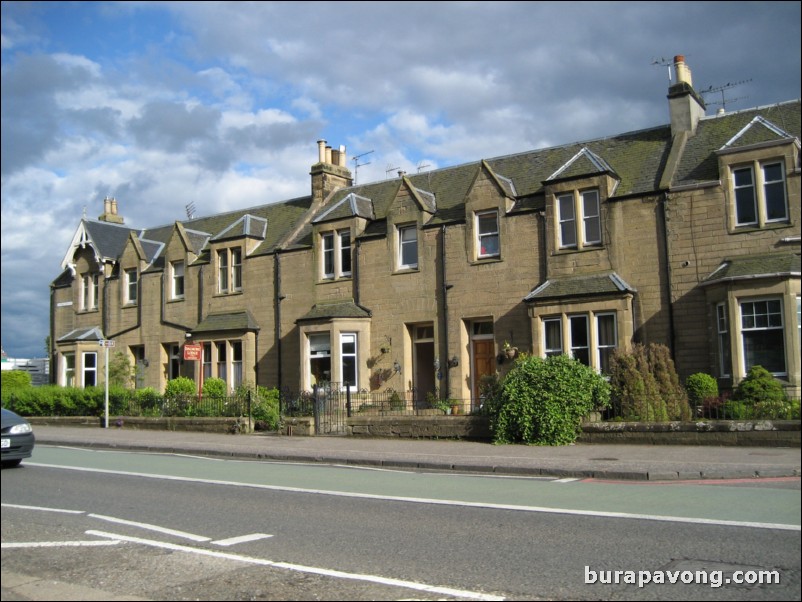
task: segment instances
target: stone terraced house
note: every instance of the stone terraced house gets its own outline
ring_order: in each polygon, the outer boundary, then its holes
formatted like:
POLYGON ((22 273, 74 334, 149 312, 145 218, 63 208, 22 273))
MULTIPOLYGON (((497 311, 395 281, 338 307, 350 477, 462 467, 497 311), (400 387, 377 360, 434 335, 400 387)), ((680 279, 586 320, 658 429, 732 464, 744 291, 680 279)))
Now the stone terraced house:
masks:
POLYGON ((697 371, 714 375, 725 390, 737 384, 754 364, 769 368, 795 397, 800 395, 800 100, 708 117, 682 57, 675 57, 676 78, 668 93, 670 123, 649 129, 489 159, 373 183, 354 185, 343 147, 336 151, 319 140, 318 162, 312 166, 310 196, 152 227, 126 226, 114 199, 107 199, 99 220, 82 219, 52 287, 52 378, 56 383, 83 386, 103 382, 104 357, 97 341, 109 340, 137 366, 137 385, 163 390, 168 379, 221 377, 232 387, 244 382, 304 391, 325 380, 358 391, 396 390, 412 403, 431 393, 476 406, 481 375, 509 370, 514 350, 546 356, 565 352, 603 372, 614 349, 628 349, 636 342, 665 344, 670 348, 682 379, 697 371))

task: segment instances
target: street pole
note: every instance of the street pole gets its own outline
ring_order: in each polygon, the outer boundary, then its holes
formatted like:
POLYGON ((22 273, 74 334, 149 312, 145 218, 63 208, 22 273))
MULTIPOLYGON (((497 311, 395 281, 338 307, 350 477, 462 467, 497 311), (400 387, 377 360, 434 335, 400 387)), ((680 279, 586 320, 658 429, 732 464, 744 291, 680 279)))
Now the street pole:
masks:
POLYGON ((104 428, 108 429, 109 425, 109 344, 104 344, 105 352, 105 415, 104 428))

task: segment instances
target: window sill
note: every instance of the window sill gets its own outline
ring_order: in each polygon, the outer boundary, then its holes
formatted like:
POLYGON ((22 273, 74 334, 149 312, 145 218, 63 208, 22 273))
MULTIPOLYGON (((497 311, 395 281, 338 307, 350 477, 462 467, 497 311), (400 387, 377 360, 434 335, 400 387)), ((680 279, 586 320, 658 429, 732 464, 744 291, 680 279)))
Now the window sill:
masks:
POLYGON ((792 225, 790 221, 780 221, 776 222, 772 222, 761 225, 756 224, 744 225, 739 225, 729 228, 729 234, 735 234, 752 233, 756 232, 786 229, 792 225))
POLYGON ((401 267, 397 269, 393 272, 393 275, 398 275, 418 273, 420 272, 419 266, 404 266, 406 267, 401 267))
POLYGON ((235 291, 219 292, 214 294, 213 297, 216 298, 234 297, 243 295, 244 294, 242 290, 237 290, 235 291))
POLYGON ((336 283, 349 282, 353 280, 351 274, 346 276, 335 277, 327 278, 321 278, 316 284, 327 284, 336 283))
POLYGON ((129 303, 125 303, 122 307, 123 310, 128 309, 130 309, 138 307, 138 303, 136 302, 127 302, 129 303))
POLYGON ((554 255, 588 252, 604 250, 606 245, 589 245, 581 247, 570 247, 560 248, 554 251, 554 255))
POLYGON ((482 265, 494 263, 501 263, 503 260, 500 255, 495 255, 497 256, 479 257, 471 261, 471 265, 482 265))
POLYGON ((176 303, 183 302, 185 301, 185 297, 175 297, 177 298, 172 298, 168 300, 167 299, 167 303, 176 303))

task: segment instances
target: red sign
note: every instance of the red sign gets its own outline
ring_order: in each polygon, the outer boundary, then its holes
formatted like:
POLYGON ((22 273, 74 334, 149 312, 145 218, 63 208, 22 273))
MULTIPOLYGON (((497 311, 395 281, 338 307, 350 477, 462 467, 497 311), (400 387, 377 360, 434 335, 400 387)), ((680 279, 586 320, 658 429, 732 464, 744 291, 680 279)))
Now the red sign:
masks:
POLYGON ((202 344, 185 344, 184 346, 183 359, 191 361, 200 361, 202 358, 202 344))

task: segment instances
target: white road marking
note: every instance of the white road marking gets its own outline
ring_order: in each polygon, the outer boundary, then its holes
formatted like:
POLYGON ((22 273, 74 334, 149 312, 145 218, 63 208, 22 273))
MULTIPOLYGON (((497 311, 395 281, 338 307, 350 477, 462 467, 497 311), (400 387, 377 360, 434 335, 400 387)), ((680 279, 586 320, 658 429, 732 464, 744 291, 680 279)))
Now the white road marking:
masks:
POLYGON ((85 541, 61 541, 39 542, 27 542, 5 543, 0 543, 0 548, 5 549, 33 548, 58 547, 86 547, 107 546, 120 544, 121 540, 89 540, 85 541))
POLYGON ((171 529, 155 525, 122 519, 105 515, 89 514, 89 517, 103 520, 119 524, 126 525, 148 530, 159 532, 165 534, 179 537, 199 542, 203 542, 210 541, 211 538, 171 529))
POLYGON ((124 476, 131 476, 181 482, 190 482, 298 493, 326 495, 349 498, 379 500, 451 506, 507 510, 540 513, 562 514, 567 515, 680 523, 800 531, 801 525, 687 517, 654 515, 605 511, 597 511, 477 502, 469 502, 458 500, 406 497, 312 489, 284 486, 268 485, 209 479, 205 479, 124 471, 77 467, 28 462, 28 466, 34 466, 124 476))
POLYGON ((250 534, 211 542, 212 544, 225 547, 234 545, 273 537, 273 535, 260 533, 254 533, 250 534))
POLYGON ((22 505, 3 503, 0 506, 9 508, 13 508, 31 510, 72 514, 84 514, 84 511, 80 511, 63 509, 43 507, 22 505))
POLYGON ((578 478, 563 478, 561 479, 556 479, 551 482, 555 483, 559 483, 558 484, 575 482, 581 480, 578 478))
POLYGON ((429 592, 456 597, 487 601, 501 601, 506 599, 498 596, 469 591, 430 585, 408 581, 365 574, 359 574, 276 561, 212 550, 131 537, 99 531, 87 531, 86 534, 159 548, 254 564, 330 577, 362 581, 429 592))

